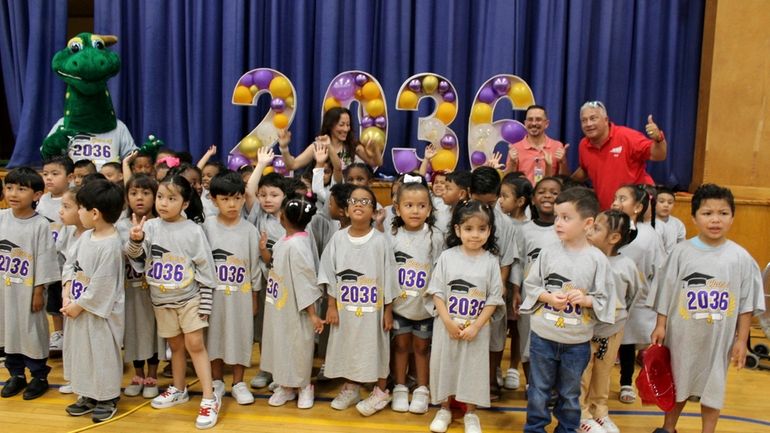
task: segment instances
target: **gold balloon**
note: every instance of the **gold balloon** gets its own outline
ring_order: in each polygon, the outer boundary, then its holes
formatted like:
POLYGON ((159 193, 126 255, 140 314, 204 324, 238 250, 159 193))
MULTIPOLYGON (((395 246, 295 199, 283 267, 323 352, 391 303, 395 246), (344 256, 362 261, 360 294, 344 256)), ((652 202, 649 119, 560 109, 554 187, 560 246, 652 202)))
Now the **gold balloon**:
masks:
POLYGON ((341 106, 339 101, 335 98, 330 96, 325 100, 324 105, 324 111, 328 111, 332 108, 341 106))
POLYGON ((511 99, 514 103, 515 108, 526 108, 535 103, 534 102, 531 91, 526 84, 520 82, 516 82, 510 89, 508 94, 511 99))
POLYGON ((288 97, 292 94, 290 82, 286 78, 279 76, 275 76, 277 77, 273 78, 269 85, 269 89, 273 97, 284 98, 288 97))
POLYGON ((418 99, 417 94, 410 90, 405 90, 400 94, 398 101, 398 108, 405 109, 417 109, 418 99))
POLYGON ((273 118, 273 124, 276 128, 281 129, 285 129, 288 125, 288 118, 286 115, 282 114, 276 114, 273 118))
POLYGON ((430 161, 432 167, 434 171, 451 171, 455 168, 457 161, 456 156, 452 150, 440 149, 436 154, 430 161))
POLYGON ((375 117, 383 115, 385 111, 385 107, 384 102, 380 99, 374 99, 366 103, 366 111, 370 116, 375 117))
POLYGON ((380 97, 380 92, 379 87, 375 83, 370 81, 365 84, 362 88, 362 94, 364 98, 368 100, 372 100, 376 99, 380 97))
POLYGON ((446 125, 450 124, 454 119, 456 115, 457 108, 453 103, 447 102, 443 102, 437 107, 436 117, 440 120, 446 125))
POLYGON ((482 102, 478 102, 473 105, 471 116, 471 120, 475 123, 491 123, 493 114, 492 109, 490 105, 482 102))
POLYGON ((262 176, 264 176, 271 173, 275 172, 274 168, 271 166, 266 166, 262 173, 262 176))
POLYGON ((427 94, 433 93, 437 89, 439 82, 438 78, 432 75, 428 75, 423 78, 422 83, 423 90, 427 94))
POLYGON ((256 95, 259 89, 258 88, 256 85, 253 85, 249 87, 249 90, 252 95, 256 95))
POLYGON ((360 140, 362 144, 367 145, 371 143, 376 146, 376 147, 380 153, 385 148, 385 134, 383 130, 375 126, 364 129, 362 134, 360 140))
POLYGON ((253 136, 246 136, 241 142, 238 148, 239 152, 248 158, 252 160, 256 159, 258 150, 262 145, 258 138, 253 136))
POLYGON ((233 96, 233 103, 238 104, 250 104, 252 101, 253 95, 246 86, 238 85, 234 91, 233 96))
POLYGON ((285 101, 286 106, 290 108, 294 108, 294 97, 292 96, 290 96, 286 98, 285 101))

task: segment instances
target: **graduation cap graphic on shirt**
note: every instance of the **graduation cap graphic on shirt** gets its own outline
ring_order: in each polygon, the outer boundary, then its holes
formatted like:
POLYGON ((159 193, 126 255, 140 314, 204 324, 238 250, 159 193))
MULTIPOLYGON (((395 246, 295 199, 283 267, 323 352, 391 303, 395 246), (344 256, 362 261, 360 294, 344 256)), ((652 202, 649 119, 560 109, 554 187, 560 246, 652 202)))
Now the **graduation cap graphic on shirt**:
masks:
POLYGON ((167 253, 170 251, 158 245, 154 244, 151 247, 151 254, 152 258, 162 258, 163 254, 167 253))
POLYGON ((19 246, 8 240, 5 239, 0 241, 0 251, 5 252, 11 252, 14 248, 18 248, 19 246))
POLYGON ((346 282, 356 282, 360 276, 364 275, 364 274, 351 269, 346 269, 336 274, 340 279, 341 281, 346 282))
POLYGON ((535 248, 527 253, 527 256, 530 262, 534 262, 538 257, 540 253, 541 249, 539 248, 535 248))
POLYGON ((562 289, 564 284, 570 281, 569 279, 565 277, 555 273, 550 273, 545 279, 545 288, 547 291, 560 290, 562 289))
POLYGON ((695 272, 683 278, 683 280, 685 283, 685 287, 690 288, 705 287, 708 280, 709 280, 715 277, 708 275, 696 272, 695 272))
POLYGON ((212 251, 212 255, 215 262, 218 261, 227 261, 227 258, 233 255, 233 253, 231 253, 225 250, 221 249, 216 249, 212 251))
POLYGON ((75 273, 79 272, 83 272, 83 268, 80 266, 79 261, 76 261, 73 267, 73 269, 75 273))
POLYGON ((412 256, 404 252, 400 251, 396 251, 395 254, 395 258, 397 263, 402 264, 406 263, 407 260, 413 258, 412 256))
POLYGON ((473 283, 461 279, 450 280, 449 284, 450 288, 450 292, 463 293, 468 293, 471 288, 476 287, 477 286, 473 283))

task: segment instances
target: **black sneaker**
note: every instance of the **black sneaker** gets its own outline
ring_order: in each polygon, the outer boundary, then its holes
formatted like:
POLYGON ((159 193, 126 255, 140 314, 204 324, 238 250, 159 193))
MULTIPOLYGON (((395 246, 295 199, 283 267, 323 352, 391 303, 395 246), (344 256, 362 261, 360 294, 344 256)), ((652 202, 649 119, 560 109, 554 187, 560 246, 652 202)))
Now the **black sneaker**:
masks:
POLYGON ((14 396, 21 392, 27 385, 27 382, 25 376, 13 376, 7 381, 0 394, 4 398, 6 398, 14 396))
POLYGON ((49 386, 47 379, 43 378, 33 378, 30 382, 23 394, 23 400, 30 400, 35 399, 41 396, 48 390, 49 386))
POLYGON ((86 397, 80 396, 76 402, 66 407, 65 411, 72 416, 81 416, 93 412, 96 405, 96 401, 92 399, 86 397))
POLYGON ((110 400, 97 402, 92 414, 92 421, 96 423, 106 421, 112 418, 117 411, 117 402, 118 398, 113 400, 110 400))

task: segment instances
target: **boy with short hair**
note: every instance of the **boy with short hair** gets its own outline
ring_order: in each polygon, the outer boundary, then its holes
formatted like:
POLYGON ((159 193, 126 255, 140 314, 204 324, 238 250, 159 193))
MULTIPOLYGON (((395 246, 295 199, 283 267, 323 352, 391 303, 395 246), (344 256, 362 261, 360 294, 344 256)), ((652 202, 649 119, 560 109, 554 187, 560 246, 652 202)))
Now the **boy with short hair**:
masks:
POLYGON ((0 294, 2 292, 0 330, 3 337, 0 346, 5 346, 6 357, 5 364, 11 376, 7 381, 0 394, 4 398, 13 396, 24 390, 24 400, 31 400, 44 394, 48 388, 47 376, 50 370, 46 364, 49 353, 49 342, 48 323, 44 309, 46 285, 60 280, 61 275, 58 264, 56 251, 49 227, 49 221, 34 210, 33 205, 43 195, 44 179, 30 167, 20 167, 9 172, 5 179, 4 194, 10 209, 0 210, 0 294), (25 375, 25 368, 30 370, 32 379, 28 386, 25 375))
POLYGON ((472 179, 471 173, 467 171, 455 171, 447 174, 444 184, 444 191, 441 198, 445 206, 435 208, 434 215, 436 222, 436 227, 440 230, 445 233, 450 229, 450 222, 454 208, 457 204, 470 198, 470 190, 472 179))
MULTIPOLYGON (((49 226, 55 244, 63 227, 59 213, 62 197, 69 187, 70 183, 73 179, 74 164, 68 156, 57 156, 44 162, 42 174, 47 192, 42 195, 35 210, 51 222, 49 226)), ((54 330, 49 339, 49 351, 61 352, 63 343, 63 321, 60 311, 62 305, 61 292, 61 285, 58 281, 47 286, 47 293, 46 312, 51 316, 54 330)))
POLYGON ((657 193, 656 202, 656 220, 655 229, 661 237, 666 254, 670 254, 676 244, 685 240, 686 236, 686 230, 685 226, 681 220, 671 214, 675 203, 675 195, 673 190, 664 186, 656 186, 657 193))
POLYGON ((613 277, 608 259, 600 250, 588 244, 586 232, 599 210, 599 204, 594 192, 584 187, 576 187, 560 193, 555 202, 555 230, 561 242, 542 249, 524 281, 524 299, 520 308, 521 314, 531 314, 530 367, 526 424, 523 431, 527 433, 543 433, 552 420, 548 405, 552 390, 557 390, 558 398, 554 412, 559 424, 558 431, 579 431, 581 412, 579 404, 581 377, 591 355, 590 346, 595 321, 613 323, 615 306, 613 277))
POLYGON ((121 163, 115 162, 106 162, 101 168, 100 173, 103 174, 108 181, 119 184, 123 184, 124 180, 124 176, 122 171, 122 167, 121 163))
POLYGON ((699 186, 692 197, 691 214, 699 235, 675 246, 658 278, 655 293, 651 293, 648 299, 658 313, 656 326, 651 336, 652 344, 666 344, 671 351, 671 363, 677 403, 673 409, 665 414, 663 427, 656 429, 654 433, 674 433, 679 417, 688 399, 701 402, 702 433, 714 433, 724 400, 727 368, 731 362, 739 369, 744 367, 752 315, 758 315, 765 310, 761 273, 756 262, 747 251, 726 238, 734 219, 735 205, 731 190, 712 184, 699 186), (691 345, 697 341, 697 349, 691 345))
POLYGON ((74 168, 73 172, 74 178, 74 182, 75 186, 81 186, 83 178, 90 174, 98 173, 96 167, 92 161, 86 159, 82 159, 74 163, 74 168))
POLYGON ((124 328, 124 264, 121 239, 114 224, 119 218, 122 211, 124 200, 121 187, 115 183, 99 179, 86 183, 76 194, 79 205, 78 216, 86 231, 80 236, 71 249, 63 270, 64 294, 62 313, 68 318, 65 333, 64 368, 66 377, 70 379, 73 392, 79 396, 77 401, 65 409, 70 416, 80 416, 92 412, 92 422, 101 422, 111 419, 117 410, 117 402, 120 396, 123 365, 121 352, 124 328))

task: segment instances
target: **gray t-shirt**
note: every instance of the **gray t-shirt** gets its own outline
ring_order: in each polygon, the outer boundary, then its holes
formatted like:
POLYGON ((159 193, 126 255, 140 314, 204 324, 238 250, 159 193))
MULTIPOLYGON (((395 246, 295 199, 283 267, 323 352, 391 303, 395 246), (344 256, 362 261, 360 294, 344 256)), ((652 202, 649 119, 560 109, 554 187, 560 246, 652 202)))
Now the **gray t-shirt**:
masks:
POLYGON ((50 221, 50 229, 55 243, 56 242, 63 227, 59 211, 61 207, 61 203, 62 197, 54 198, 52 197, 50 191, 42 196, 41 197, 35 209, 37 213, 41 214, 50 221))
MULTIPOLYGON (((81 133, 70 139, 68 155, 75 162, 82 160, 91 160, 96 166, 98 172, 106 162, 121 162, 128 154, 137 149, 134 140, 125 124, 118 119, 116 129, 103 133, 81 133)), ((60 118, 54 125, 47 135, 49 136, 56 132, 59 127, 63 125, 64 119, 60 118)))
POLYGON ((661 237, 666 255, 670 254, 676 244, 685 240, 686 236, 686 228, 682 221, 673 216, 669 216, 668 220, 666 221, 659 219, 656 220, 655 230, 661 237))
POLYGON ((600 322, 595 325, 594 330, 594 336, 601 338, 606 338, 616 334, 624 329, 629 311, 634 304, 639 293, 646 290, 647 282, 633 261, 628 258, 621 255, 609 257, 609 260, 615 284, 615 322, 611 324, 600 322))

